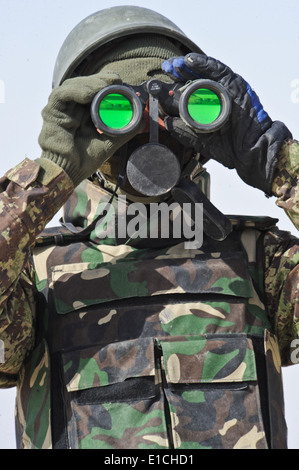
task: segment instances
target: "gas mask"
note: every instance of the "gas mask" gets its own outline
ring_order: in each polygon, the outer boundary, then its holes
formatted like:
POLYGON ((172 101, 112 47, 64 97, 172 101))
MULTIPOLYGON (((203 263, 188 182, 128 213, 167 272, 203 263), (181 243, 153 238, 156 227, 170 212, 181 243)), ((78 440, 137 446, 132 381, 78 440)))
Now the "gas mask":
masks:
POLYGON ((163 118, 167 115, 178 116, 189 126, 199 133, 213 132, 221 128, 229 118, 231 107, 230 98, 223 86, 211 80, 196 80, 185 84, 179 83, 165 83, 156 79, 152 79, 138 86, 122 85, 114 85, 104 88, 94 97, 91 107, 91 114, 92 120, 98 132, 113 136, 121 135, 132 132, 138 127, 146 111, 149 122, 148 142, 138 147, 129 155, 125 152, 120 155, 124 175, 136 192, 144 196, 151 197, 172 198, 184 208, 184 204, 188 202, 192 206, 200 202, 203 206, 203 229, 206 235, 217 240, 224 240, 232 229, 230 221, 211 203, 190 177, 193 165, 199 164, 192 160, 188 162, 188 171, 186 171, 183 155, 177 155, 166 145, 159 142, 160 129, 163 125, 163 118))

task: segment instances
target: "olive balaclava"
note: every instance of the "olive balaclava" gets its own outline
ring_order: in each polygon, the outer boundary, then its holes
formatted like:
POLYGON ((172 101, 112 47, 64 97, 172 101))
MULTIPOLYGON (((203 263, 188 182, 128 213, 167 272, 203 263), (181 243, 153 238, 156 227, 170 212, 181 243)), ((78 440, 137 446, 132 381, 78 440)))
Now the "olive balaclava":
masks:
POLYGON ((163 62, 171 57, 183 54, 182 50, 166 37, 154 34, 147 34, 145 35, 138 35, 116 42, 112 48, 108 48, 106 53, 102 55, 98 62, 89 68, 88 74, 100 72, 106 73, 109 72, 115 72, 119 74, 123 82, 134 86, 138 85, 144 81, 154 78, 167 82, 171 81, 167 75, 163 73, 161 68, 163 62))

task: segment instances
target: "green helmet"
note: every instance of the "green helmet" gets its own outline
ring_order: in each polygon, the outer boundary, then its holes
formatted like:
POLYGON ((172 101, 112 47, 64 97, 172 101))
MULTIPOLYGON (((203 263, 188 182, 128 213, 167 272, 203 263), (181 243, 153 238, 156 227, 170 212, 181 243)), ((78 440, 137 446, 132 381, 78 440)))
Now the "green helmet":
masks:
POLYGON ((180 46, 185 49, 185 53, 192 52, 196 52, 203 53, 199 47, 194 43, 172 22, 162 15, 152 10, 146 8, 135 6, 117 6, 112 8, 104 9, 89 16, 79 23, 69 34, 65 40, 59 52, 56 62, 53 75, 53 88, 57 87, 66 79, 78 74, 77 70, 83 62, 91 58, 92 53, 115 40, 120 38, 131 37, 137 34, 143 34, 152 33, 161 35, 178 42, 180 46))

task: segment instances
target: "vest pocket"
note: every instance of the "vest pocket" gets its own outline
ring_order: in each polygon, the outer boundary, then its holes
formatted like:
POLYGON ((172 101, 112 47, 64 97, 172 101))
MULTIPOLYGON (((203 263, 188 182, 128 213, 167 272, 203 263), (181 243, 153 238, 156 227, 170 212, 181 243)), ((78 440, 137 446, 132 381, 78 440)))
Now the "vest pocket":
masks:
POLYGON ((178 449, 193 448, 219 449, 224 448, 232 449, 267 448, 267 444, 263 422, 257 378, 255 357, 252 340, 244 335, 208 335, 184 341, 160 341, 163 359, 162 363, 166 380, 165 393, 170 411, 173 447, 178 449))
POLYGON ((122 259, 114 263, 102 263, 96 267, 90 268, 87 263, 80 263, 72 265, 63 265, 53 268, 52 276, 54 299, 56 310, 59 314, 66 314, 89 306, 127 299, 140 298, 146 298, 154 296, 167 295, 203 294, 232 296, 234 298, 251 298, 253 294, 253 286, 243 253, 228 254, 220 253, 199 254, 193 258, 187 257, 163 256, 156 258, 134 259, 122 259))
POLYGON ((267 448, 260 401, 255 356, 252 340, 245 335, 198 335, 186 337, 142 338, 110 344, 102 347, 96 346, 63 353, 64 380, 69 409, 68 436, 71 448, 123 448, 130 449, 145 448, 149 449, 166 448, 189 449, 214 448, 267 448))
POLYGON ((168 442, 164 412, 163 396, 160 391, 157 369, 155 365, 154 342, 150 337, 115 343, 103 347, 95 346, 81 350, 68 352, 63 354, 64 377, 71 414, 71 418, 68 424, 68 436, 71 448, 103 449, 168 448, 168 442))

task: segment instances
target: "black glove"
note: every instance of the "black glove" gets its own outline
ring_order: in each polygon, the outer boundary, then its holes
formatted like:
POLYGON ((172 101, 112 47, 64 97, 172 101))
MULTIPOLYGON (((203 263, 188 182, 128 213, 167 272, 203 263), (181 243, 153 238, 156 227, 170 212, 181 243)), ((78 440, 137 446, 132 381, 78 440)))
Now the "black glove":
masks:
POLYGON ((228 122, 218 131, 206 134, 198 133, 183 122, 180 118, 168 116, 165 119, 165 127, 176 139, 186 146, 192 147, 207 159, 214 159, 230 169, 235 168, 243 181, 252 186, 261 189, 268 195, 272 195, 271 188, 275 168, 277 161, 277 155, 284 141, 293 137, 286 126, 280 121, 272 121, 263 108, 257 96, 248 83, 240 76, 236 74, 228 67, 216 59, 195 53, 191 53, 184 57, 176 57, 164 62, 162 68, 173 80, 184 82, 201 78, 210 79, 221 83, 226 89, 232 99, 232 110, 228 122))

